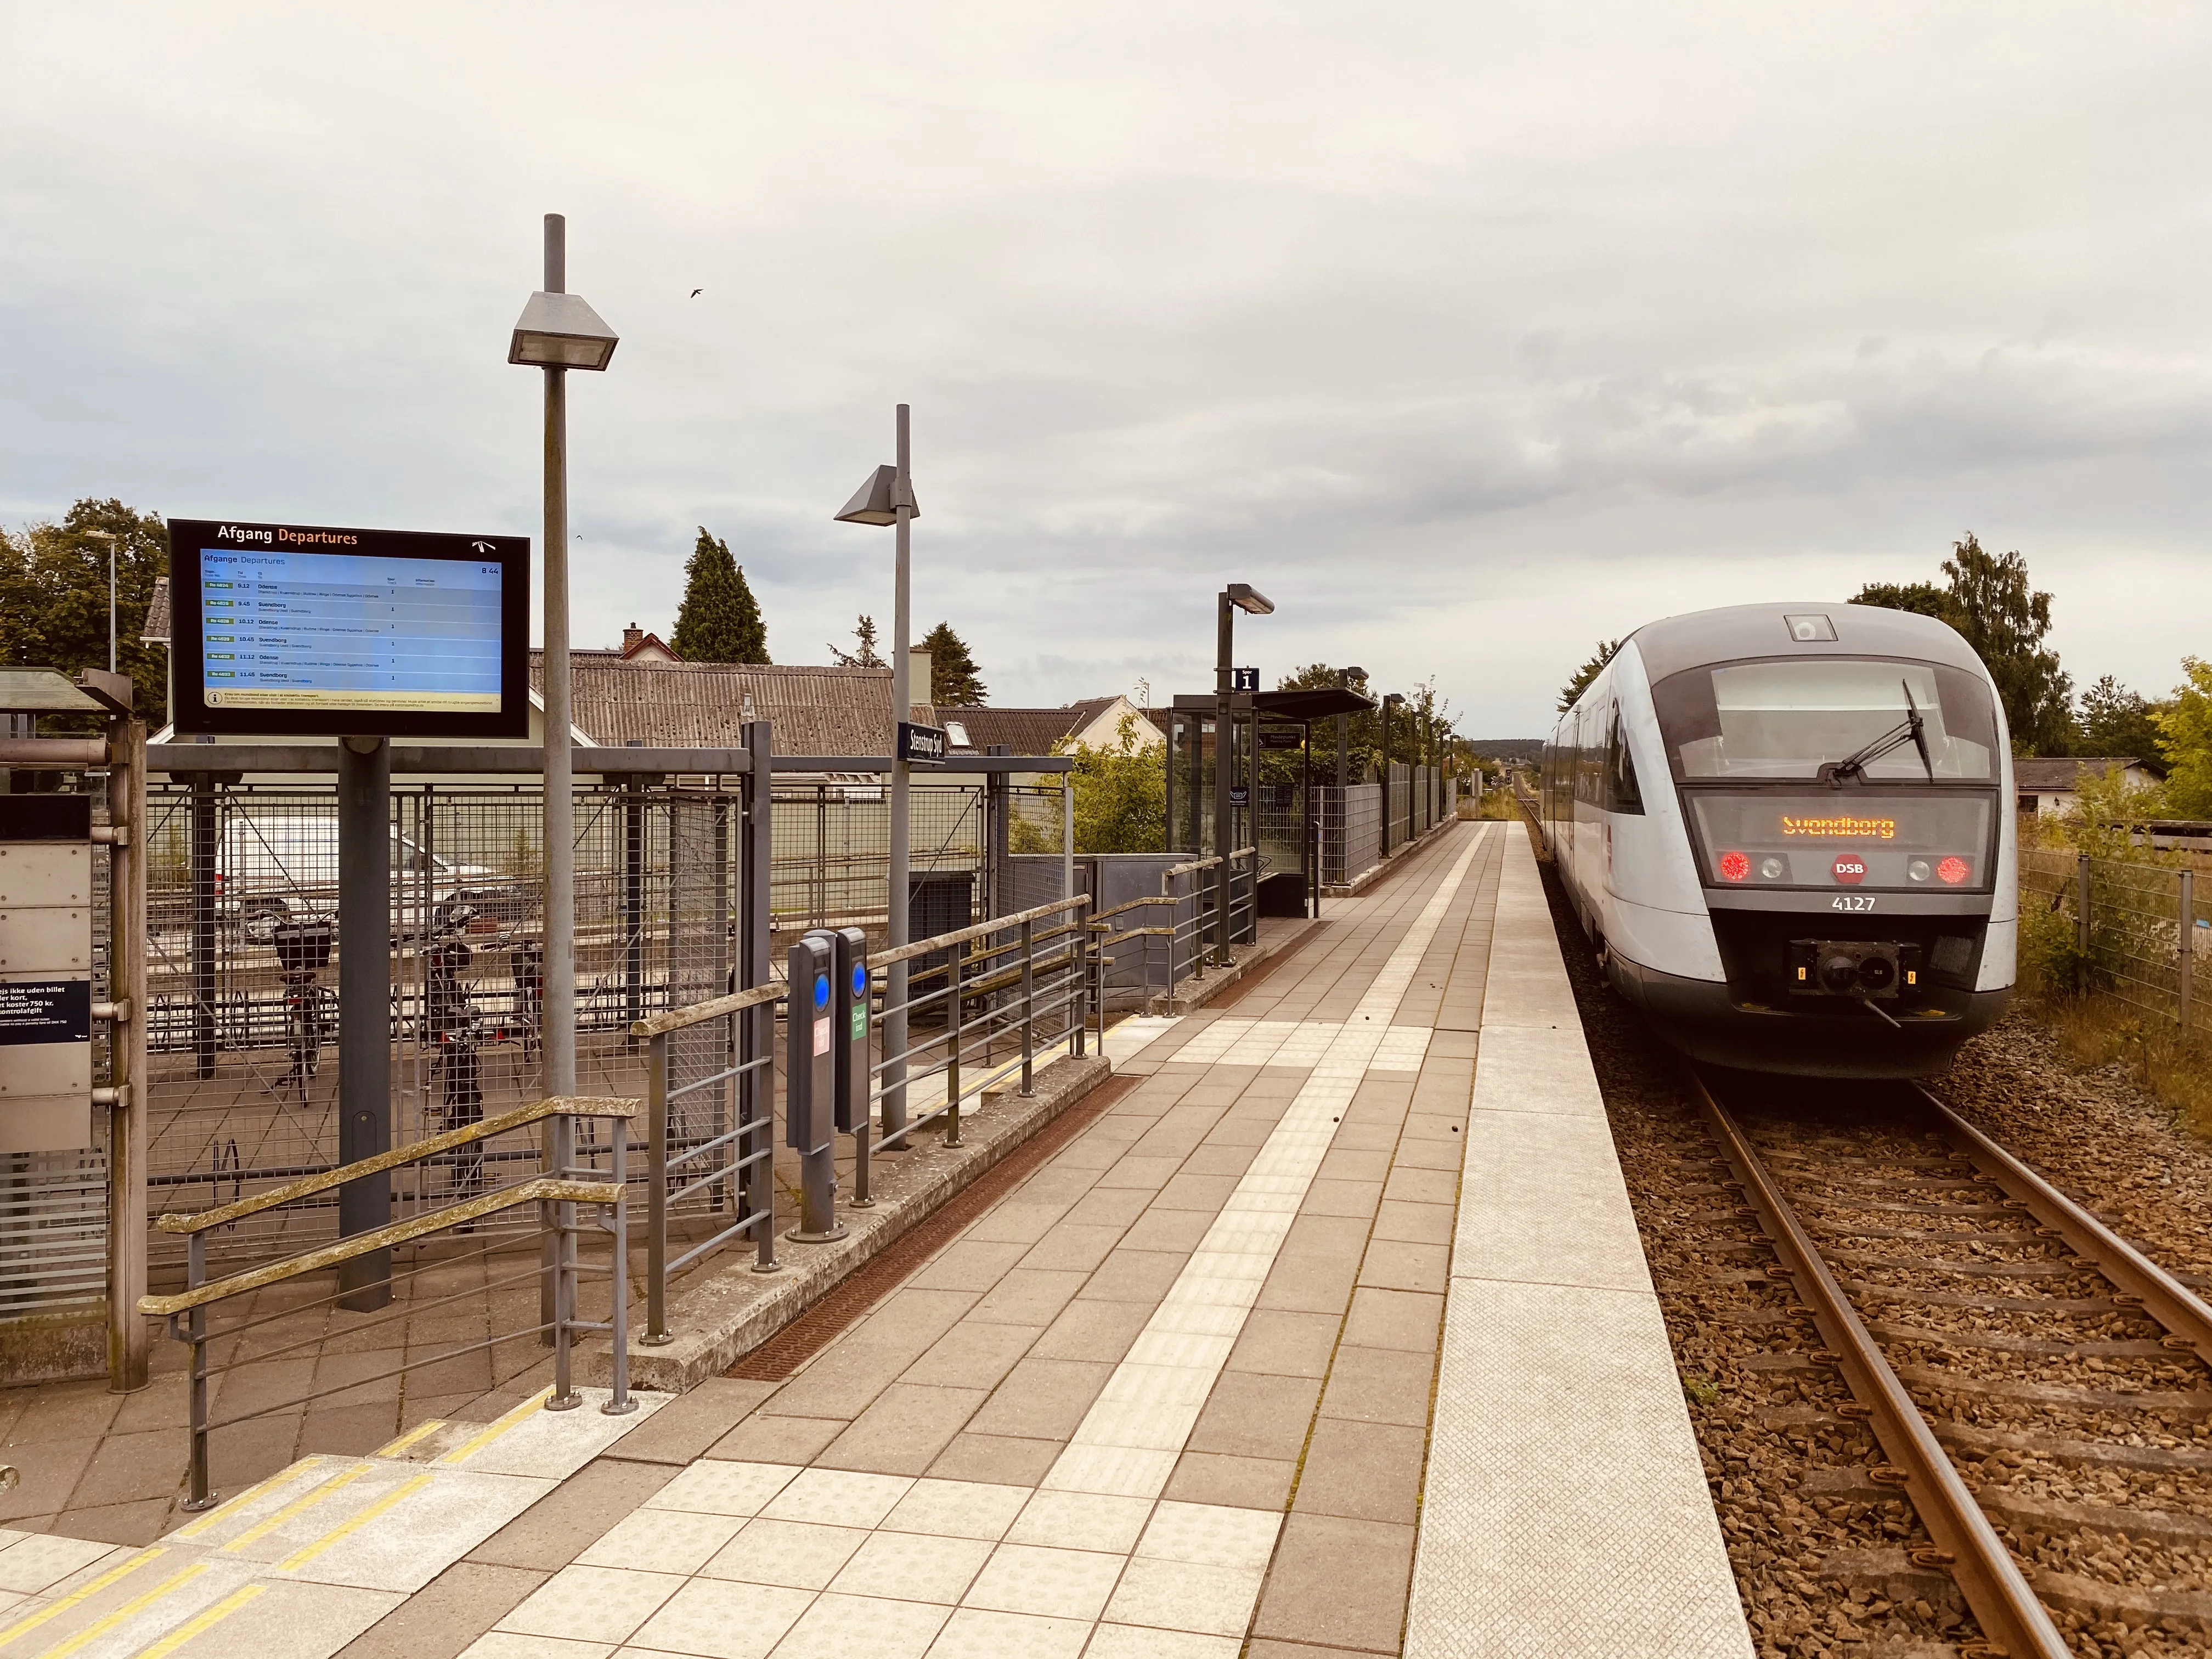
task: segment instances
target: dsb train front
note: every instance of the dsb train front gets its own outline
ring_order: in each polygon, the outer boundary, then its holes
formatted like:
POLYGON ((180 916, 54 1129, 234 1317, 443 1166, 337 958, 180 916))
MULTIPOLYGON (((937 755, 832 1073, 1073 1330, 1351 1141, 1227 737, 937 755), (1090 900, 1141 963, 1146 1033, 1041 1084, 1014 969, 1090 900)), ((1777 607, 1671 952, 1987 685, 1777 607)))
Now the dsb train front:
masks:
POLYGON ((1637 630, 1559 720, 1545 757, 1541 833, 1608 977, 1671 1044, 1701 1060, 1761 1071, 1856 1078, 1924 1076, 1944 1070, 1963 1041, 1996 1021, 2010 994, 2017 951, 2016 860, 2009 741, 1994 683, 1966 641, 1938 620, 1884 608, 1813 605, 1739 606, 1673 617, 1637 630))

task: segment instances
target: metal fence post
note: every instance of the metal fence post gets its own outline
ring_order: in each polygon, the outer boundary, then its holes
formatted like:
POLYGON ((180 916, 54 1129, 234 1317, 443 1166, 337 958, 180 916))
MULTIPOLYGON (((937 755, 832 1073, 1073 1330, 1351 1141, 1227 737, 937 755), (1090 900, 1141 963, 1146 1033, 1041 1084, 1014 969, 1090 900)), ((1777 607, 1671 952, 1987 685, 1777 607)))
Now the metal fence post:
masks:
MULTIPOLYGON (((628 1216, 626 1190, 628 1136, 628 1119, 616 1118, 611 1124, 611 1174, 617 1194, 610 1222, 613 1252, 611 1263, 611 1326, 612 1372, 611 1398, 602 1410, 607 1415, 625 1415, 637 1409, 637 1401, 629 1395, 629 1363, 628 1352, 628 1216)), ((664 1045, 665 1036, 653 1039, 656 1048, 664 1045)))
MULTIPOLYGON (((641 1340, 646 1345, 662 1346, 672 1340, 665 1322, 666 1233, 668 1195, 667 1145, 669 1036, 664 1032, 649 1038, 647 1109, 647 1329, 641 1340)), ((618 1128, 616 1144, 618 1160, 623 1143, 618 1128)))
POLYGON ((1023 1003, 1021 1096, 1027 1098, 1034 1094, 1033 1073, 1035 1018, 1034 946, 1032 921, 1025 919, 1020 925, 1020 945, 1022 955, 1020 993, 1023 1003))
POLYGON ((2077 862, 2076 939, 2077 953, 2075 971, 2075 990, 2078 995, 2087 989, 2089 959, 2092 945, 2091 909, 2093 878, 2091 856, 2085 853, 2079 855, 2077 862))
MULTIPOLYGON (((576 1206, 572 1200, 560 1200, 550 1205, 554 1243, 555 1378, 553 1393, 544 1409, 556 1411, 574 1409, 582 1402, 572 1384, 573 1331, 576 1316, 577 1285, 576 1263, 577 1244, 576 1206)), ((574 1120, 563 1111, 550 1119, 550 1172, 560 1180, 572 1177, 574 1155, 574 1120)))
POLYGON ((2192 1021, 2193 967, 2195 936, 2193 872, 2184 870, 2179 873, 2179 952, 2178 984, 2179 1020, 2185 1038, 2190 1035, 2192 1021))
MULTIPOLYGON (((191 1426, 189 1496, 180 1507, 189 1511, 203 1511, 213 1506, 217 1495, 210 1490, 208 1446, 208 1418, 206 1308, 194 1307, 185 1316, 185 1330, 190 1346, 188 1394, 191 1426)), ((187 1252, 187 1287, 197 1290, 206 1279, 204 1234, 196 1231, 189 1236, 187 1252)))
MULTIPOLYGON (((744 787, 740 855, 740 934, 737 966, 738 989, 751 989, 769 982, 772 919, 772 730, 769 721, 750 721, 741 726, 740 735, 750 761, 744 787)), ((740 1065, 747 1066, 738 1083, 739 1121, 750 1132, 736 1141, 740 1158, 770 1152, 747 1164, 740 1185, 744 1213, 760 1216, 754 1272, 777 1272, 775 1210, 777 1187, 773 1170, 774 1109, 772 1061, 774 1006, 765 1004, 744 1011, 737 1018, 740 1065)))
POLYGON ((111 1391, 128 1393, 148 1385, 149 1353, 146 1323, 135 1310, 148 1285, 147 1127, 149 1106, 147 892, 148 826, 144 724, 134 716, 111 721, 109 790, 111 927, 108 997, 127 1007, 128 1018, 110 1025, 110 1084, 114 1091, 108 1117, 108 1374, 111 1391))
POLYGON ((946 1134, 943 1144, 949 1148, 960 1146, 960 1091, 963 985, 969 941, 963 939, 953 945, 948 953, 947 1042, 948 1045, 946 1134))

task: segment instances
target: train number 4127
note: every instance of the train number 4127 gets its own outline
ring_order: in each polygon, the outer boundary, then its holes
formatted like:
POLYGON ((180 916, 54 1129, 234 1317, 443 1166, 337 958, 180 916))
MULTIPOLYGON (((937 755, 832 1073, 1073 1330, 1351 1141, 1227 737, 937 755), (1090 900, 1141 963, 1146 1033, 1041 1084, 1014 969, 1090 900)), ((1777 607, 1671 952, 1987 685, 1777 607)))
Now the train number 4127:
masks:
POLYGON ((1876 899, 1870 896, 1839 895, 1832 897, 1831 908, 1834 910, 1860 912, 1871 911, 1875 908, 1876 899))

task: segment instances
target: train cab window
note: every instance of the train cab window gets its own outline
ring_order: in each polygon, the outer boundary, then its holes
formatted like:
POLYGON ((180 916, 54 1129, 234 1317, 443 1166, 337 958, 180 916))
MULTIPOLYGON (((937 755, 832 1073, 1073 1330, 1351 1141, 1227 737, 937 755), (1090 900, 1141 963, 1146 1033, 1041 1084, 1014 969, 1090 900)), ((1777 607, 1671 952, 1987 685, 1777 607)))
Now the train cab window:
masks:
POLYGON ((1663 680, 1653 690, 1656 712, 1675 775, 1684 780, 1815 779, 1823 767, 1866 754, 1861 775, 1867 781, 1991 781, 1996 775, 1996 736, 1993 704, 1985 684, 1962 670, 1923 662, 1823 656, 1733 663, 1688 670, 1663 680), (1915 713, 1920 720, 1919 742, 1908 736, 1915 713))
POLYGON ((1619 710, 1616 707, 1611 721, 1604 767, 1605 806, 1614 811, 1627 814, 1642 814, 1644 810, 1633 760, 1619 710))

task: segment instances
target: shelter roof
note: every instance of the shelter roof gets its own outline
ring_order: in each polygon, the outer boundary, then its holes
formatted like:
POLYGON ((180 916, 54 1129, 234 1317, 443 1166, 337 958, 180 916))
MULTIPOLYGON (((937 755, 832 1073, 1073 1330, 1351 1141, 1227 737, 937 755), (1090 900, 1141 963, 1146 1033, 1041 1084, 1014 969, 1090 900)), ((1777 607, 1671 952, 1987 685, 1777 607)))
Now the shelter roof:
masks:
POLYGON ((171 640, 171 609, 168 577, 155 578, 153 592, 140 632, 142 642, 167 645, 171 640))
POLYGON ((2116 767, 2124 771, 2137 768, 2158 778, 2165 775, 2166 768, 2157 761, 2128 757, 2017 757, 2014 763, 2015 787, 2021 789, 2066 793, 2076 788, 2083 773, 2100 780, 2116 767))
MULTIPOLYGON (((740 726, 753 719, 772 722, 774 751, 780 755, 884 756, 892 751, 893 726, 890 669, 626 661, 617 650, 571 652, 573 723, 602 745, 620 745, 636 740, 652 747, 731 747, 738 744, 740 726)), ((543 652, 531 653, 532 688, 543 690, 543 652)), ((933 723, 931 708, 918 705, 908 718, 933 723)))
POLYGON ((981 752, 1002 744, 1016 755, 1048 755, 1057 744, 1087 727, 1117 701, 1114 696, 1081 700, 1060 708, 1027 708, 939 706, 937 723, 958 722, 969 740, 952 747, 981 752))

